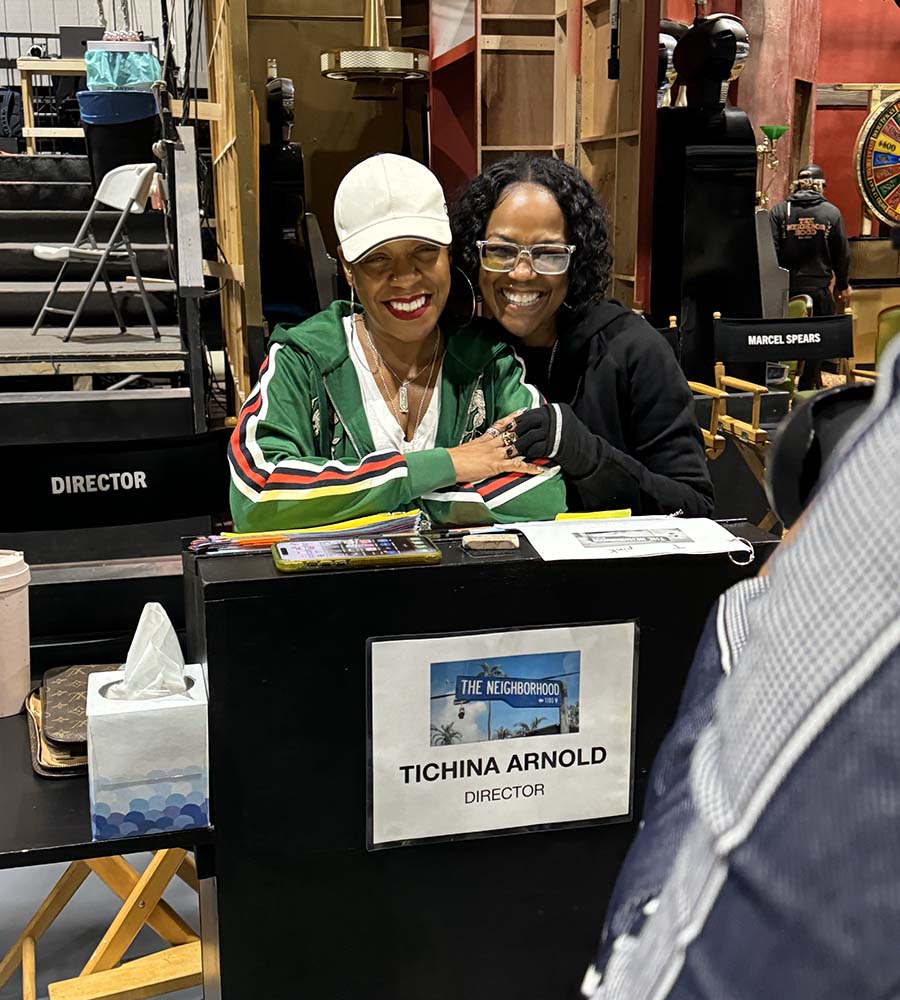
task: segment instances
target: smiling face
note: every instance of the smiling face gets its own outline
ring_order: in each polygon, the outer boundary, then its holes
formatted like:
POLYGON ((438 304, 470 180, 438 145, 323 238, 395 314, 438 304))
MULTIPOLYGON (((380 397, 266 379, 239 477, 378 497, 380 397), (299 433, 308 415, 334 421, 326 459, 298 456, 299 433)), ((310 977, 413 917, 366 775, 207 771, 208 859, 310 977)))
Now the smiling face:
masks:
POLYGON ((449 249, 418 239, 392 241, 377 247, 353 264, 345 264, 345 268, 355 287, 356 295, 365 310, 367 324, 372 334, 390 337, 408 344, 424 341, 433 331, 446 304, 450 289, 449 249))
MULTIPOLYGON (((549 346, 555 339, 555 316, 568 294, 568 274, 546 275, 534 273, 528 258, 522 257, 512 272, 495 272, 480 268, 479 285, 485 303, 491 314, 511 334, 532 346, 549 346)), ((563 244, 567 242, 565 218, 553 195, 545 188, 534 183, 522 182, 513 185, 503 192, 489 218, 483 239, 529 245, 540 243, 563 244)))

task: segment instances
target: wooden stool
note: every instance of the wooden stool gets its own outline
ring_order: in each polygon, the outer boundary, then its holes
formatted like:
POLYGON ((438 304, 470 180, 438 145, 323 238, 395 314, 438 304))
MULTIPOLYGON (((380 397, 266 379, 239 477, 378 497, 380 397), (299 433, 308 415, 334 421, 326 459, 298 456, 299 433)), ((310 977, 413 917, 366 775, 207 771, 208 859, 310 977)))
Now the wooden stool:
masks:
POLYGON ((121 856, 84 860, 71 863, 41 905, 18 939, 0 962, 0 988, 21 964, 23 973, 23 1000, 35 1000, 35 945, 92 871, 122 900, 123 904, 78 977, 49 984, 49 1000, 140 1000, 203 984, 199 935, 161 897, 175 875, 199 893, 199 884, 195 864, 183 848, 156 851, 145 871, 141 875, 121 856), (160 952, 119 965, 122 958, 145 924, 152 929, 170 946, 160 952))

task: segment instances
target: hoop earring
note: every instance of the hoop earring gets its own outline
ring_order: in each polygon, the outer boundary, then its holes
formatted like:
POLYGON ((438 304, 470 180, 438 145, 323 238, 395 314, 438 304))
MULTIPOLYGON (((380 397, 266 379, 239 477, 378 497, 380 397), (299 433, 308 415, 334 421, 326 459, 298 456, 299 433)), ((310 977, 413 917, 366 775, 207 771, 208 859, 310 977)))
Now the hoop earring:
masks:
POLYGON ((471 280, 463 269, 456 264, 453 269, 461 274, 469 288, 470 293, 472 297, 472 303, 470 315, 468 319, 462 326, 462 329, 470 325, 476 316, 478 299, 471 280))
POLYGON ((349 283, 350 291, 350 312, 351 316, 355 313, 355 287, 352 281, 349 283))

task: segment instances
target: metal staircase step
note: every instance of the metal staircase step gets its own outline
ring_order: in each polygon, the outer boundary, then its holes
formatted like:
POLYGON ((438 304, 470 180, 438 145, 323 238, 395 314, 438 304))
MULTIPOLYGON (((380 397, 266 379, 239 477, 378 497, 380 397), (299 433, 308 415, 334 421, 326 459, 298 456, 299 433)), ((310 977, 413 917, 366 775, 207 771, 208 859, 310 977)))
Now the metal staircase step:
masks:
POLYGON ((14 155, 0 156, 0 181, 23 181, 40 182, 44 181, 85 182, 90 183, 90 174, 87 156, 39 154, 41 155, 14 155))
MULTIPOLYGON (((33 243, 0 243, 0 281, 37 281, 55 279, 60 267, 59 263, 36 258, 33 253, 33 243)), ((170 277, 166 245, 151 243, 134 243, 134 248, 137 253, 142 274, 153 277, 170 277)), ((94 270, 90 262, 73 262, 69 264, 66 274, 74 280, 86 280, 94 270)), ((110 272, 113 277, 122 277, 128 265, 110 265, 110 272)))
MULTIPOLYGON (((7 239, 14 237, 18 242, 34 242, 61 243, 74 240, 84 219, 87 210, 53 210, 31 211, 26 209, 0 210, 0 233, 7 239)), ((165 243, 165 230, 162 212, 146 212, 130 216, 127 229, 133 242, 144 243, 165 243)), ((95 216, 94 234, 98 240, 108 239, 121 213, 113 211, 100 211, 95 216)))
MULTIPOLYGON (((34 322, 52 286, 50 281, 28 282, 16 282, 0 281, 0 327, 29 325, 34 322)), ((176 322, 175 285, 172 281, 147 283, 147 289, 157 322, 161 324, 176 322)), ((137 284, 133 282, 113 281, 112 286, 127 324, 146 324, 146 315, 138 294, 137 284)), ((100 281, 94 288, 82 315, 84 324, 115 327, 116 321, 104 285, 100 281)), ((86 286, 86 282, 71 282, 65 281, 55 296, 54 306, 59 309, 75 309, 86 286)), ((47 326, 68 325, 68 317, 50 315, 44 320, 47 326)))
POLYGON ((90 182, 61 181, 4 180, 0 177, 0 210, 21 210, 30 212, 52 210, 70 210, 87 212, 95 196, 90 182))

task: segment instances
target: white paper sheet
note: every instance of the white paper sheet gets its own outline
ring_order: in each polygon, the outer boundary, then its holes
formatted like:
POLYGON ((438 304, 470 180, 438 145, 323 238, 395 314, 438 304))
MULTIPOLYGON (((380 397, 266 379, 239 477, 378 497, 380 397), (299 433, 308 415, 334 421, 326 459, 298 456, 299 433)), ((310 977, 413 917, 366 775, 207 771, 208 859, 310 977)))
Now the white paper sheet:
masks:
POLYGON ((702 518, 678 518, 663 516, 647 516, 616 519, 574 520, 547 522, 531 522, 505 526, 521 531, 545 561, 638 558, 671 555, 699 555, 730 552, 741 553, 741 562, 753 560, 753 547, 748 541, 736 537, 724 527, 711 520, 702 518))

